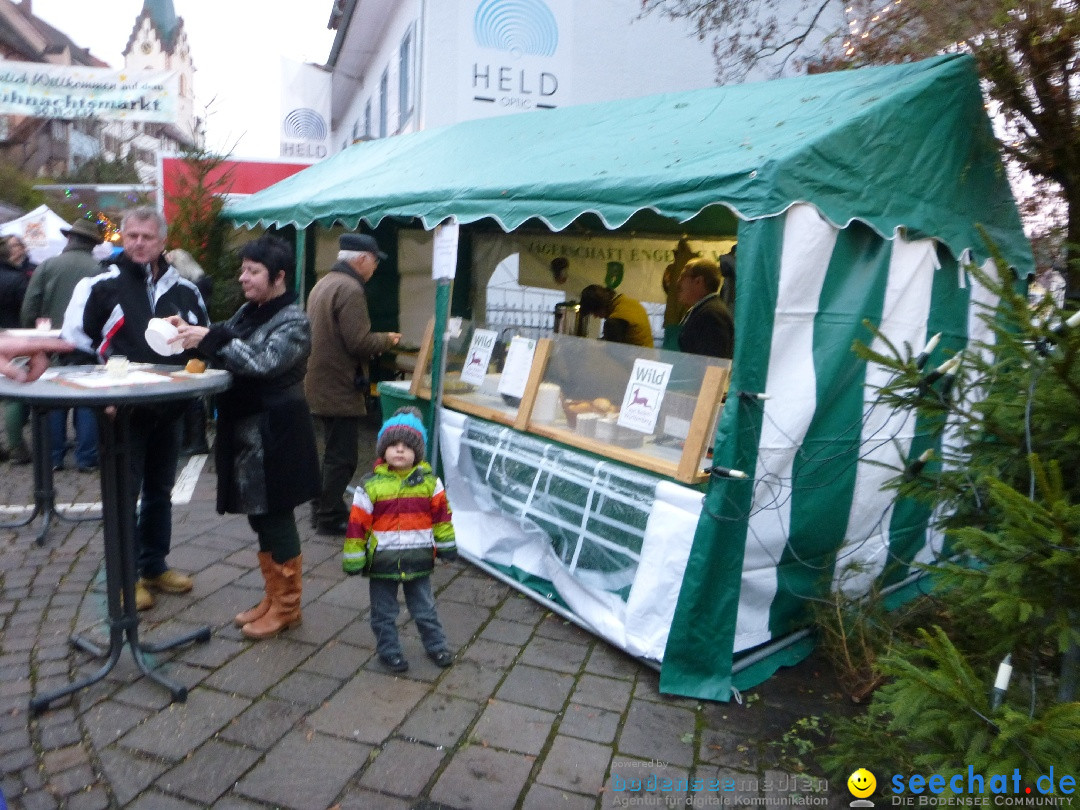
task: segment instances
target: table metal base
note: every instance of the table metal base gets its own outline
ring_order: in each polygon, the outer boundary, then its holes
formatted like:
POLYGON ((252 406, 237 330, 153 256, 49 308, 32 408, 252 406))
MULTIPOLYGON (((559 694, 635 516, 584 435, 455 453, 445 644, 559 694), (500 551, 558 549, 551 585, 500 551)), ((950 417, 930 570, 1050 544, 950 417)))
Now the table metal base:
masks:
POLYGON ((106 581, 110 642, 107 650, 78 636, 69 639, 73 646, 98 657, 109 656, 101 669, 85 679, 31 699, 30 710, 36 714, 46 709, 55 700, 90 686, 104 678, 115 666, 126 643, 140 671, 168 689, 173 702, 185 702, 188 689, 154 671, 143 657, 143 653, 156 653, 196 641, 207 642, 212 631, 206 626, 165 642, 146 644, 139 641, 138 630, 139 618, 135 598, 135 587, 137 579, 135 540, 135 496, 130 461, 131 407, 117 406, 114 413, 100 413, 98 423, 100 450, 106 581))
POLYGON ((71 516, 56 508, 53 475, 51 463, 51 439, 47 422, 49 409, 31 407, 31 446, 34 486, 34 506, 29 516, 19 521, 0 523, 0 528, 19 528, 30 524, 38 515, 42 516, 41 529, 35 540, 37 545, 43 546, 53 517, 74 523, 102 519, 100 515, 71 516))

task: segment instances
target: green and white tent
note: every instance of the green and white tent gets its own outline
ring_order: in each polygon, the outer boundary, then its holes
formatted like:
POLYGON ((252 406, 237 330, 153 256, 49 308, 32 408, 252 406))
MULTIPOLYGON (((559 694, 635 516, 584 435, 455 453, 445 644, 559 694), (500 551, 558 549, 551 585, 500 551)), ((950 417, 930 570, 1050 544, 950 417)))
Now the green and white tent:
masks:
MULTIPOLYGON (((642 550, 641 573, 663 627, 640 646, 635 640, 641 605, 634 592, 613 605, 608 593, 575 600, 585 626, 661 666, 661 688, 669 693, 725 700, 733 687, 750 685, 806 651, 782 644, 807 623, 807 602, 837 588, 855 594, 903 580, 913 560, 932 560, 941 547, 926 511, 881 492, 881 484, 938 439, 916 420, 876 405, 875 386, 885 381, 883 371, 854 357, 852 342, 869 339, 864 318, 878 326, 894 345, 920 350, 937 331, 945 335, 930 362, 935 363, 984 338, 979 304, 994 302, 964 269, 967 262, 989 267, 982 228, 1016 272, 1029 274, 1033 263, 983 104, 973 59, 949 55, 916 63, 748 84, 486 119, 360 144, 227 208, 226 215, 240 225, 435 226, 448 217, 481 227, 561 229, 738 236, 737 327, 730 391, 715 439, 716 463, 751 473, 751 481, 716 479, 701 493, 655 481, 656 502, 669 511, 648 518, 650 526, 676 507, 693 515, 684 549, 642 550)), ((537 576, 524 563, 516 575, 537 576)))

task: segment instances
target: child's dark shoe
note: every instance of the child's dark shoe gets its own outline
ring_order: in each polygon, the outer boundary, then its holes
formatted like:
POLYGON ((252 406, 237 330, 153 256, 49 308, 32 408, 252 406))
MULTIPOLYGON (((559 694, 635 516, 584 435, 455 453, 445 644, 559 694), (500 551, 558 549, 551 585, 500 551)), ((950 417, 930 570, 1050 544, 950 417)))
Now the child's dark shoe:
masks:
POLYGON ((428 656, 435 664, 441 668, 449 667, 453 662, 453 656, 447 649, 435 652, 428 652, 428 656))
POLYGON ((400 673, 408 670, 409 665, 405 658, 399 654, 388 656, 379 656, 379 660, 383 666, 393 672, 400 673))

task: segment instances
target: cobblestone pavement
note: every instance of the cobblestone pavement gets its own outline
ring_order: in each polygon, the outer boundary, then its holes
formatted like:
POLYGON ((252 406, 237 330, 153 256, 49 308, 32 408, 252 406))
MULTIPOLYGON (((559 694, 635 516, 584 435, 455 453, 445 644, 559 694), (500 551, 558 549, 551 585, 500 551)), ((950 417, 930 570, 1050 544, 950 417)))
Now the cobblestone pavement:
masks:
MULTIPOLYGON (((11 809, 192 808, 425 808, 609 808, 633 804, 709 806, 724 803, 780 804, 777 800, 799 794, 818 806, 847 804, 838 785, 825 789, 783 764, 781 735, 802 717, 822 714, 843 702, 820 675, 814 658, 776 676, 737 705, 673 698, 658 693, 658 674, 464 562, 438 567, 434 579, 440 615, 458 658, 444 671, 427 660, 411 622, 402 630, 410 670, 397 678, 382 670, 374 656, 365 580, 341 572, 339 539, 304 535, 303 624, 270 641, 247 642, 230 620, 258 600, 261 588, 253 536, 244 518, 214 512, 214 473, 205 469, 189 503, 175 507, 172 566, 195 574, 195 592, 186 596, 161 596, 139 626, 144 640, 165 639, 204 623, 213 628, 211 641, 157 655, 154 663, 191 690, 186 704, 169 704, 168 691, 140 675, 127 649, 106 679, 34 717, 28 713, 29 698, 95 671, 101 664, 67 641, 76 632, 105 641, 101 523, 54 523, 42 548, 33 543, 41 521, 20 530, 0 529, 0 785, 11 809)), ((98 500, 97 476, 66 471, 55 474, 59 505, 98 500)), ((0 466, 0 495, 6 504, 26 504, 31 490, 29 467, 0 466)))

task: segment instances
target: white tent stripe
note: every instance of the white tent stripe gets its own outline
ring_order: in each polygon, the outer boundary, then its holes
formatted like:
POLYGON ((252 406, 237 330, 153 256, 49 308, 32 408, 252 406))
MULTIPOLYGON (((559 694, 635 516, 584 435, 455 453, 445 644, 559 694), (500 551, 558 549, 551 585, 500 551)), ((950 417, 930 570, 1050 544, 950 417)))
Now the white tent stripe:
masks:
MULTIPOLYGON (((882 405, 874 406, 878 389, 889 382, 893 372, 873 362, 867 366, 864 387, 866 414, 861 433, 861 451, 844 545, 838 550, 832 588, 853 596, 866 593, 887 562, 889 546, 889 520, 893 507, 892 492, 881 492, 883 484, 895 475, 908 455, 915 428, 915 413, 908 411, 897 411, 882 405)), ((887 340, 898 347, 908 343, 916 354, 925 345, 934 272, 940 268, 933 241, 924 239, 913 243, 898 237, 892 243, 882 320, 878 328, 887 340)), ((883 355, 889 351, 884 341, 876 336, 870 347, 883 355)))
POLYGON ((821 292, 839 231, 809 205, 794 205, 788 210, 785 221, 778 290, 766 387, 770 399, 766 400, 755 475, 755 488, 748 525, 740 600, 735 633, 735 652, 770 640, 769 611, 777 589, 777 565, 784 550, 790 525, 790 483, 795 457, 815 413, 816 402, 806 394, 815 390, 813 351, 814 322, 821 292))
MULTIPOLYGON (((998 304, 998 299, 993 292, 973 277, 968 277, 971 289, 967 326, 968 339, 966 353, 979 352, 987 357, 994 339, 993 331, 983 318, 998 304)), ((940 507, 931 516, 927 543, 914 558, 915 562, 927 564, 935 562, 942 550, 944 539, 942 532, 937 528, 942 517, 940 507)), ((943 447, 947 449, 943 469, 956 469, 955 454, 948 452, 962 445, 958 418, 954 415, 950 415, 943 433, 943 447)), ((987 260, 980 269, 993 279, 999 279, 993 260, 987 260)), ((979 390, 968 390, 969 399, 976 400, 982 397, 979 390)), ((962 268, 970 258, 966 253, 960 263, 962 268)))

